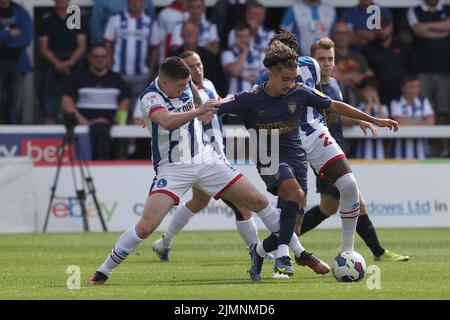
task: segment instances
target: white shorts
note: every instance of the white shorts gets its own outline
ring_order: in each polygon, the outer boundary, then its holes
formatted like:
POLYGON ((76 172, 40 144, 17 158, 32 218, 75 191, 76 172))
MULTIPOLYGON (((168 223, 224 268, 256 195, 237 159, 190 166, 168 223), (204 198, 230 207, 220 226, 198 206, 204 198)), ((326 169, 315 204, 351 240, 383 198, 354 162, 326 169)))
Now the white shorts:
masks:
POLYGON ((327 127, 323 126, 318 128, 314 133, 307 137, 302 137, 302 147, 306 153, 306 156, 308 161, 314 170, 318 173, 321 178, 324 178, 324 170, 333 162, 339 159, 346 158, 344 151, 343 151, 335 140, 331 135, 327 127))
POLYGON ((225 159, 220 157, 214 153, 216 158, 215 161, 206 163, 192 164, 175 164, 163 165, 158 168, 150 190, 150 195, 157 193, 163 193, 172 197, 178 205, 181 198, 189 189, 193 187, 203 191, 218 200, 224 192, 240 179, 243 175, 235 169, 230 166, 225 159))

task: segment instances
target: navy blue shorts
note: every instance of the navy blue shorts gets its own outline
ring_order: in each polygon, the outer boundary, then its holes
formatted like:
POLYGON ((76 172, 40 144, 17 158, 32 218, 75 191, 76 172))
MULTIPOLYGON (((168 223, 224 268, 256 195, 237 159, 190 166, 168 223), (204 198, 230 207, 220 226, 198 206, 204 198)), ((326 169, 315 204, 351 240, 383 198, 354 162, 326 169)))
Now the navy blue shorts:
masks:
POLYGON ((280 162, 278 169, 278 172, 273 175, 261 175, 262 179, 266 185, 267 191, 277 196, 277 188, 283 181, 291 179, 296 179, 306 196, 307 192, 307 166, 306 162, 299 162, 293 163, 280 162))

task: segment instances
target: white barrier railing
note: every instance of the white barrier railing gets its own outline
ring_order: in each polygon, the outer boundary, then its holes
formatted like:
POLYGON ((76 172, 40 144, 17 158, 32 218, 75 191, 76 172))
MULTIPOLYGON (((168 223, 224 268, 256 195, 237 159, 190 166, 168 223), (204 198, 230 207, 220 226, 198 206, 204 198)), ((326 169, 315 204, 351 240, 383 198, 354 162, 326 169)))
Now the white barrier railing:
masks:
MULTIPOLYGON (((450 125, 435 125, 433 126, 402 126, 398 132, 392 132, 385 128, 377 128, 379 138, 450 138, 450 125)), ((50 126, 42 125, 26 125, 18 126, 0 125, 0 135, 5 134, 65 134, 65 127, 61 125, 50 126)), ((148 130, 139 126, 121 126, 117 125, 112 127, 111 134, 113 138, 143 138, 150 137, 148 130)), ((243 126, 234 125, 224 126, 224 136, 227 138, 245 138, 250 136, 243 126)), ((366 137, 358 126, 343 129, 345 138, 373 138, 369 132, 366 137)), ((77 126, 75 132, 78 133, 88 133, 88 126, 77 126)))

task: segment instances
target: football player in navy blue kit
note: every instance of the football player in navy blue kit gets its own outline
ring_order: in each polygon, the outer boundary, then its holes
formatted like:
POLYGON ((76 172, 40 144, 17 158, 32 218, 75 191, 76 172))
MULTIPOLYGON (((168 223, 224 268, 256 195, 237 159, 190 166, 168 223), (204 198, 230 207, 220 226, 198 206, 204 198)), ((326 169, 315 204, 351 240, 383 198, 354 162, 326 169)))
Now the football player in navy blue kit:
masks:
MULTIPOLYGON (((288 242, 295 227, 296 215, 300 207, 304 206, 306 186, 306 176, 305 151, 312 166, 322 176, 327 177, 335 183, 342 195, 339 209, 343 221, 341 251, 352 251, 357 218, 359 213, 358 187, 342 151, 323 124, 323 118, 319 111, 327 109, 354 118, 370 122, 382 127, 398 130, 398 124, 394 120, 374 118, 342 102, 334 101, 319 91, 308 87, 296 81, 298 74, 297 53, 279 41, 274 41, 267 51, 264 64, 269 70, 269 80, 251 91, 238 93, 223 103, 219 109, 219 114, 235 114, 242 118, 247 129, 252 129, 259 141, 262 133, 267 132, 271 135, 279 135, 279 153, 272 152, 270 144, 267 146, 272 159, 278 158, 278 170, 273 174, 263 173, 265 166, 260 160, 259 154, 256 162, 262 178, 266 184, 268 191, 278 195, 285 202, 281 212, 279 238, 272 234, 261 243, 253 244, 249 247, 252 260, 252 265, 249 271, 252 279, 257 281, 261 279, 260 275, 265 252, 271 252, 278 248, 275 266, 278 272, 290 275, 294 272, 289 256, 288 242)), ((323 274, 329 271, 329 267, 316 258, 318 267, 315 271, 323 274)), ((303 258, 296 253, 296 262, 303 258)), ((307 252, 303 248, 302 253, 307 252)))

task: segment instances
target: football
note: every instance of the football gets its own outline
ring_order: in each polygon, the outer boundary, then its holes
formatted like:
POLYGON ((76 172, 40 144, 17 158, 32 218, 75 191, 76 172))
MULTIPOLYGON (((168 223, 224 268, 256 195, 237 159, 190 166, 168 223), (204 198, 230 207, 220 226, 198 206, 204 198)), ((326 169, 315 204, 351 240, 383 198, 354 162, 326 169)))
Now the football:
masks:
POLYGON ((366 264, 364 258, 358 253, 354 251, 344 251, 339 255, 334 258, 332 269, 333 274, 337 281, 342 282, 356 282, 361 280, 364 278, 366 270, 366 264))

